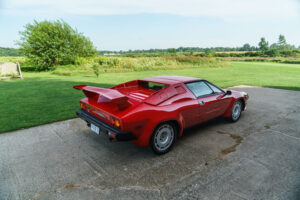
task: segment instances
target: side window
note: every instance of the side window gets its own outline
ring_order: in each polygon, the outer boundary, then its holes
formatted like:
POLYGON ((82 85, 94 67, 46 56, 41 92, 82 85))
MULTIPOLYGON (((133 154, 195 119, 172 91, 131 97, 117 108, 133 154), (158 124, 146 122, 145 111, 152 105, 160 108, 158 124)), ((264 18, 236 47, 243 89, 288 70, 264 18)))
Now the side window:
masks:
POLYGON ((214 93, 219 94, 223 93, 224 92, 215 86, 207 82, 205 83, 208 84, 211 89, 212 89, 214 93))
POLYGON ((208 86, 207 84, 206 86, 206 83, 202 81, 200 81, 196 82, 186 83, 186 85, 197 98, 198 98, 202 96, 206 96, 212 94, 213 94, 213 92, 208 86))

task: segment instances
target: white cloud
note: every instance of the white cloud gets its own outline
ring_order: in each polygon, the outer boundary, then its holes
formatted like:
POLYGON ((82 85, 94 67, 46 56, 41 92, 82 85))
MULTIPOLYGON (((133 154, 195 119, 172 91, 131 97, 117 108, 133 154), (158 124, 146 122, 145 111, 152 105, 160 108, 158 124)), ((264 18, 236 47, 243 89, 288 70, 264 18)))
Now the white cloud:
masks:
POLYGON ((290 19, 299 17, 299 2, 296 0, 6 0, 4 4, 3 8, 1 9, 3 13, 14 15, 49 15, 53 16, 58 15, 70 15, 74 14, 83 15, 104 15, 127 14, 138 14, 145 13, 150 14, 154 13, 159 14, 170 14, 186 16, 215 17, 230 20, 253 19, 290 19))

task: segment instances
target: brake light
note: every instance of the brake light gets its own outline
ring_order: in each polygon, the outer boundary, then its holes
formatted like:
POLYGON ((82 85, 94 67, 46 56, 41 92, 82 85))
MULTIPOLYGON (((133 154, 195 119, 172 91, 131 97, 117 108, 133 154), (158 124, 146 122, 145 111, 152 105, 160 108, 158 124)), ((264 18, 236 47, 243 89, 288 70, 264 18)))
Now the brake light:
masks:
POLYGON ((111 123, 116 127, 120 128, 121 122, 120 124, 120 120, 114 117, 111 117, 111 123))
POLYGON ((86 104, 82 102, 80 102, 80 107, 81 109, 85 109, 86 108, 86 104))
POLYGON ((116 127, 120 127, 120 121, 119 120, 115 120, 115 123, 116 127))

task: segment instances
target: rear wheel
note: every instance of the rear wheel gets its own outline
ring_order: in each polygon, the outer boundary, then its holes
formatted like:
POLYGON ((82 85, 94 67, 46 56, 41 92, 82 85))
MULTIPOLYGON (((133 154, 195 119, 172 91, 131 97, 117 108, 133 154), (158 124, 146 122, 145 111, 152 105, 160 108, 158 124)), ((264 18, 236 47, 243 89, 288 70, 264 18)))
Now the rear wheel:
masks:
POLYGON ((235 122, 238 121, 241 115, 243 104, 241 100, 239 100, 235 102, 232 108, 231 113, 231 117, 230 115, 229 119, 231 122, 235 122))
POLYGON ((174 124, 172 123, 164 123, 162 124, 161 124, 156 128, 151 137, 150 142, 151 147, 154 152, 155 153, 159 155, 167 153, 172 147, 176 139, 177 131, 174 124))

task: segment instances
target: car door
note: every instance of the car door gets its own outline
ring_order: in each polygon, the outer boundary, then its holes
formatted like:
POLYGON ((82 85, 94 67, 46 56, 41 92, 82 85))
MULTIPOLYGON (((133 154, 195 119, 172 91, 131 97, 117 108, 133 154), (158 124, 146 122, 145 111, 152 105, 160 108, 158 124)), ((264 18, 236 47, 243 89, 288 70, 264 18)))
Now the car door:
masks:
POLYGON ((204 122, 208 120, 212 119, 218 116, 217 113, 218 113, 218 109, 216 105, 216 95, 214 95, 210 96, 202 97, 198 98, 198 101, 200 106, 198 111, 199 111, 200 122, 204 122))
POLYGON ((221 105, 223 103, 219 103, 223 100, 222 99, 218 97, 224 93, 221 89, 219 92, 214 91, 209 85, 206 81, 202 80, 203 81, 199 81, 186 83, 187 88, 195 95, 199 104, 198 111, 198 120, 197 118, 198 123, 200 123, 214 118, 220 115, 221 112, 225 106, 221 105))
POLYGON ((204 82, 213 90, 213 91, 215 95, 211 96, 211 97, 210 101, 214 101, 214 108, 215 112, 213 118, 216 117, 223 115, 226 111, 231 101, 231 98, 233 97, 226 95, 225 97, 225 92, 221 89, 213 84, 207 81, 204 82))
POLYGON ((183 117, 184 124, 184 128, 186 128, 195 125, 199 123, 199 103, 197 99, 190 99, 192 100, 185 101, 180 112, 182 117, 183 117))

